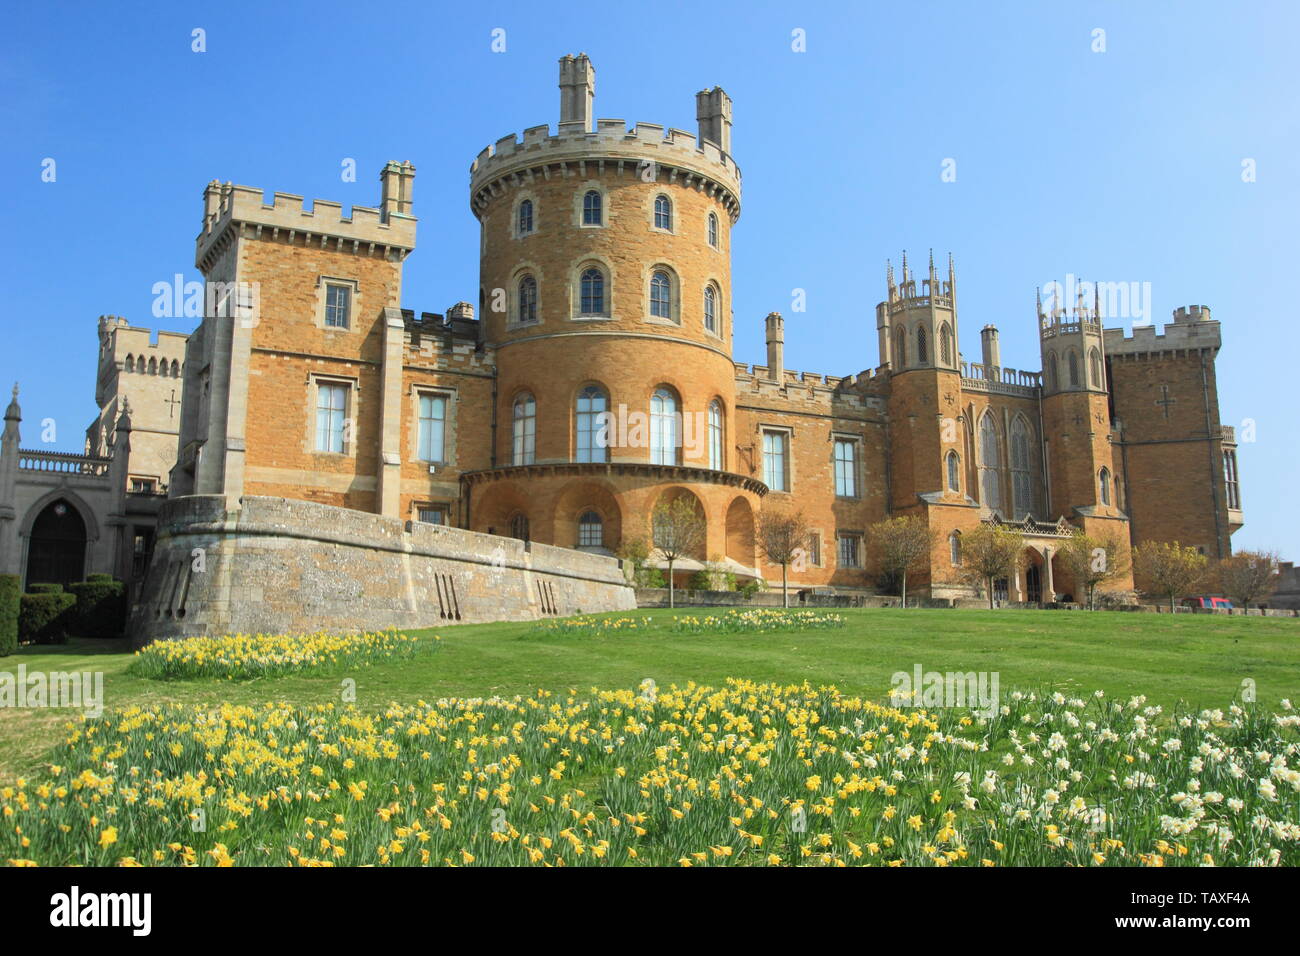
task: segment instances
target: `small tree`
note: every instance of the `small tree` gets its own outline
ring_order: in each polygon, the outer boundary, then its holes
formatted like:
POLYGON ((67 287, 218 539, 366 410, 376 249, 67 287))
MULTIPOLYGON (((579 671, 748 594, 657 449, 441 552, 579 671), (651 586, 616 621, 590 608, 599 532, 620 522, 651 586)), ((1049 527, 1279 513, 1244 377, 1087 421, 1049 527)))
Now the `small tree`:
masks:
POLYGON ((895 578, 900 582, 902 606, 905 610, 907 604, 907 577, 909 571, 918 570, 927 564, 934 547, 937 534, 925 518, 918 516, 902 516, 887 519, 872 525, 869 530, 869 539, 884 579, 895 578))
POLYGON ((1240 551, 1218 562, 1217 569, 1220 590, 1236 604, 1244 609, 1254 602, 1259 602, 1270 596, 1276 588, 1278 571, 1278 556, 1274 552, 1240 551))
POLYGON ((646 586, 646 565, 650 552, 650 548, 645 537, 638 537, 623 538, 616 552, 617 556, 625 562, 629 579, 635 587, 640 587, 646 586))
POLYGON ((788 607, 788 566, 801 556, 805 555, 809 531, 802 512, 786 513, 771 511, 762 511, 759 517, 757 532, 759 548, 769 563, 781 565, 782 575, 783 606, 788 607))
POLYGON ((1062 564, 1074 581, 1076 586, 1085 592, 1088 609, 1095 609, 1095 596, 1097 587, 1106 581, 1114 579, 1126 569, 1127 565, 1124 546, 1119 539, 1111 535, 1091 536, 1078 529, 1064 544, 1058 554, 1062 564))
POLYGON ((1024 541, 1021 533, 1000 525, 982 523, 977 527, 963 534, 961 538, 961 564, 960 577, 970 584, 987 588, 989 609, 994 608, 993 589, 996 579, 1012 577, 1024 561, 1024 541))
POLYGON ((1176 599, 1196 589, 1204 581, 1208 563, 1206 557, 1190 546, 1183 547, 1177 542, 1160 542, 1148 541, 1136 548, 1133 556, 1135 575, 1142 582, 1141 589, 1147 594, 1168 599, 1170 611, 1174 612, 1176 599))
POLYGON ((652 515, 652 530, 654 544, 668 563, 668 582, 670 607, 675 607, 675 583, 673 579, 673 569, 676 561, 695 552, 704 540, 706 527, 704 519, 694 499, 680 496, 669 501, 661 500, 655 505, 652 515))

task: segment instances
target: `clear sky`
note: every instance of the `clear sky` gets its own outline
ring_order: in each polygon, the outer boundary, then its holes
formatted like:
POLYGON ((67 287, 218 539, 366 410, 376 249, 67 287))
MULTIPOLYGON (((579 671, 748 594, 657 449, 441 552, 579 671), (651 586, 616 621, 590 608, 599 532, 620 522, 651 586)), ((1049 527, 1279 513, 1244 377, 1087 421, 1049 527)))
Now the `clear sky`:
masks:
POLYGON ((378 169, 390 158, 414 162, 418 247, 406 266, 403 306, 437 313, 458 300, 477 302, 477 225, 467 206, 468 164, 483 147, 508 133, 558 120, 557 58, 586 51, 596 67, 596 115, 695 130, 694 92, 719 84, 734 98, 733 153, 744 174, 744 210, 732 240, 736 360, 764 362, 763 316, 785 312, 787 368, 844 375, 878 365, 873 305, 885 296, 885 259, 956 256, 962 352, 978 362, 980 327, 999 326, 1005 366, 1039 369, 1033 289, 1064 276, 1151 284, 1151 316, 1161 325, 1180 304, 1208 304, 1224 326, 1218 376, 1223 423, 1254 428, 1239 453, 1246 524, 1233 546, 1270 548, 1300 560, 1300 510, 1295 506, 1297 344, 1300 262, 1299 4, 1013 2, 500 4, 391 3, 27 3, 11 7, 1 39, 0 260, 5 288, 0 383, 21 379, 25 446, 39 445, 41 418, 57 423, 56 449, 78 450, 93 410, 97 315, 118 313, 137 325, 190 331, 195 319, 153 317, 154 283, 199 278, 192 261, 203 187, 211 178, 364 206, 378 205, 378 169), (806 290, 807 311, 791 311, 793 289, 806 290), (193 52, 195 28, 205 30, 206 52, 193 52), (340 174, 346 159, 356 160, 355 183, 340 174), (494 30, 504 30, 505 52, 494 52, 494 30))

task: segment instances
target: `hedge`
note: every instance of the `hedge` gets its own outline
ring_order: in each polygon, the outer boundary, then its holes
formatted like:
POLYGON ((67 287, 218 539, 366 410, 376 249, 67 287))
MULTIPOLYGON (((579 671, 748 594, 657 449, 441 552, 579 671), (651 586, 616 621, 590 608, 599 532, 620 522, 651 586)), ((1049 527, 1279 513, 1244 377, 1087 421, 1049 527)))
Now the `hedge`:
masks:
POLYGON ((76 605, 72 616, 71 627, 79 637, 112 639, 121 637, 125 630, 126 618, 126 587, 124 583, 113 579, 111 575, 91 575, 85 582, 70 584, 67 589, 76 598, 76 605))
POLYGON ((18 627, 21 590, 21 581, 18 575, 0 575, 0 657, 9 655, 17 648, 19 631, 18 627))
POLYGON ((63 585, 58 583, 29 583, 27 593, 32 594, 64 593, 64 589, 63 585))
POLYGON ((18 628, 20 641, 42 644, 61 643, 66 637, 71 627, 76 598, 74 594, 44 592, 21 595, 18 628))

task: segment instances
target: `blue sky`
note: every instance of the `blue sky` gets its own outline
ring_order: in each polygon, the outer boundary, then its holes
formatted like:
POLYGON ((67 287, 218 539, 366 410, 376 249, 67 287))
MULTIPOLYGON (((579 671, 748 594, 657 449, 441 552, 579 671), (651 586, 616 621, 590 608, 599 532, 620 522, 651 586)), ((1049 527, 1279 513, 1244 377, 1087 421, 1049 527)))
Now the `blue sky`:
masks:
POLYGON ((694 92, 721 84, 735 100, 734 154, 744 173, 744 210, 732 240, 736 359, 763 362, 762 317, 772 309, 786 313, 787 368, 845 375, 878 364, 873 305, 884 296, 885 259, 906 250, 919 266, 930 249, 957 257, 961 349, 977 361, 981 326, 1000 327, 1004 365, 1038 369, 1033 288, 1064 276, 1151 283, 1153 319, 1162 325, 1178 305, 1206 303, 1224 326, 1218 369, 1223 422, 1254 421, 1255 439, 1239 451, 1247 524, 1233 542, 1300 558, 1300 516, 1290 493, 1300 435, 1294 414, 1297 292, 1300 192, 1300 71, 1294 51, 1300 4, 1278 3, 986 3, 473 4, 249 3, 24 4, 11 9, 0 43, 0 107, 7 135, 0 147, 0 259, 6 293, 0 383, 22 380, 26 446, 39 443, 38 420, 56 419, 59 449, 76 450, 93 411, 96 316, 120 313, 134 324, 190 330, 194 320, 153 318, 154 282, 198 278, 192 259, 204 185, 212 178, 342 202, 377 205, 379 168, 389 158, 415 162, 419 247, 407 264, 403 306, 438 313, 457 300, 477 301, 477 227, 467 205, 468 165, 481 148, 508 133, 558 119, 557 58, 586 51, 597 69, 596 114, 695 130, 694 92), (795 288, 806 290, 807 311, 789 310, 795 288), (191 51, 193 29, 206 30, 206 52, 191 51), (356 160, 357 182, 342 182, 341 163, 356 160), (492 30, 505 30, 506 52, 492 52, 492 30), (956 182, 940 179, 945 159, 956 160, 956 182), (56 160, 56 181, 42 182, 44 159, 56 160), (806 52, 791 50, 794 30, 805 31, 806 52), (1256 182, 1241 181, 1246 159, 1255 161, 1256 182), (1097 28, 1105 31, 1105 52, 1093 52, 1097 28))

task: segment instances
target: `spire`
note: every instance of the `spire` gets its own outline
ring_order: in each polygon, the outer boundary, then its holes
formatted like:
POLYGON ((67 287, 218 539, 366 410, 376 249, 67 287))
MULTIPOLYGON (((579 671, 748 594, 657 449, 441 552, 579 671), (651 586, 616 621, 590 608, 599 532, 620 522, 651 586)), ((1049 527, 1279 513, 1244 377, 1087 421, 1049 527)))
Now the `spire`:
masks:
POLYGON ((902 270, 902 282, 904 285, 908 282, 909 276, 908 277, 907 257, 906 250, 903 250, 902 257, 901 272, 902 270))
POLYGON ((124 394, 122 402, 122 410, 116 425, 117 432, 120 434, 131 431, 132 427, 130 416, 130 405, 129 400, 124 394))
POLYGON ((19 424, 21 420, 21 411, 18 400, 19 386, 16 381, 12 390, 12 399, 7 408, 4 415, 4 422, 3 439, 6 444, 17 446, 20 440, 19 424))
POLYGON ((891 260, 887 258, 887 287, 892 296, 895 286, 894 272, 891 260))
POLYGON ((949 286, 949 294, 953 301, 953 305, 955 310, 955 267, 952 253, 950 252, 948 258, 949 286))
POLYGON ((1043 311, 1041 292, 1041 288, 1036 286, 1035 293, 1036 291, 1036 315, 1041 322, 1045 317, 1043 311))

